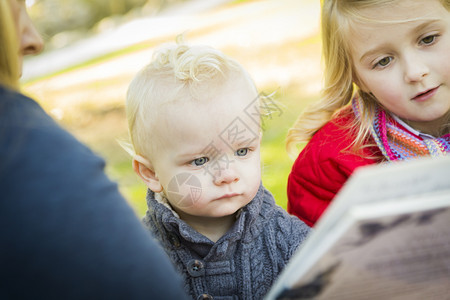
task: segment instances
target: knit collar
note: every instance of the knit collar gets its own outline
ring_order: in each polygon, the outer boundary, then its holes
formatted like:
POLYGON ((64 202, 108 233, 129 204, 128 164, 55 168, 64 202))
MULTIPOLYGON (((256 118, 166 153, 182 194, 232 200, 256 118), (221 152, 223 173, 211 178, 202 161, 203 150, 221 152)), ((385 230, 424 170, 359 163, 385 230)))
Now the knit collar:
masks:
MULTIPOLYGON (((450 133, 437 138, 408 130, 408 126, 404 126, 378 106, 377 106, 372 117, 373 121, 370 131, 373 138, 386 159, 390 161, 399 160, 404 160, 421 156, 430 156, 434 157, 448 155, 450 154, 450 133)), ((361 113, 365 113, 362 109, 362 100, 356 95, 352 101, 353 110, 357 118, 360 119, 361 113)))
MULTIPOLYGON (((176 234, 185 240, 192 243, 215 244, 207 238, 199 233, 178 217, 178 216, 165 201, 157 200, 155 198, 155 193, 148 189, 147 196, 148 214, 151 214, 153 219, 164 227, 164 230, 168 233, 176 234)), ((218 243, 223 240, 228 240, 233 241, 241 238, 245 228, 250 226, 256 220, 260 213, 262 208, 264 196, 264 188, 261 183, 256 195, 249 204, 240 209, 238 213, 236 222, 232 227, 223 237, 219 239, 218 243)))
POLYGON ((433 135, 427 134, 415 129, 409 125, 397 116, 397 115, 390 113, 389 115, 399 124, 404 128, 413 134, 417 136, 419 136, 423 138, 428 138, 435 139, 435 137, 433 135))

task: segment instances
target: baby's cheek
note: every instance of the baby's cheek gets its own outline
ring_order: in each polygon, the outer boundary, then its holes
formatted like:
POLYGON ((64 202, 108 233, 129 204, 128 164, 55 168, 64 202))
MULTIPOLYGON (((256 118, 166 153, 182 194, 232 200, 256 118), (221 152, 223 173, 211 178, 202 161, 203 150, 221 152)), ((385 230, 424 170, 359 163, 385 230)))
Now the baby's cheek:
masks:
POLYGON ((177 207, 181 209, 193 207, 198 202, 201 197, 202 193, 202 188, 201 181, 195 175, 188 173, 181 173, 172 178, 167 187, 167 196, 172 204, 177 207))

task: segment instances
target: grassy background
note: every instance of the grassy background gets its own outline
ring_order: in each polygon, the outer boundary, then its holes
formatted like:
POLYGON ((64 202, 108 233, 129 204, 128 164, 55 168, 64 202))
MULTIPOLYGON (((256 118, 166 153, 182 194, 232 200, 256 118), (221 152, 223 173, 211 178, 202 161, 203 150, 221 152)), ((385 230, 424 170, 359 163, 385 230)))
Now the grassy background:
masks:
MULTIPOLYGON (((39 102, 49 114, 53 116, 58 122, 107 161, 106 171, 110 178, 118 183, 121 191, 140 217, 146 210, 145 198, 146 188, 132 171, 130 156, 117 144, 117 139, 127 139, 127 131, 124 107, 125 94, 128 84, 138 69, 144 66, 157 44, 174 41, 174 35, 156 40, 151 40, 89 60, 79 65, 24 83, 24 91, 39 102)), ((314 31, 306 36, 283 38, 281 32, 279 41, 255 47, 230 43, 217 47, 243 64, 254 78, 260 91, 269 94, 275 91, 275 98, 282 111, 265 120, 266 124, 262 142, 261 152, 263 168, 263 184, 273 193, 278 204, 286 208, 286 187, 287 177, 293 162, 288 156, 285 150, 285 139, 287 131, 291 126, 304 106, 317 99, 320 86, 320 40, 318 30, 314 31), (276 79, 263 80, 265 73, 276 79)), ((193 43, 200 39, 203 44, 212 33, 226 30, 227 24, 222 24, 223 28, 203 28, 189 32, 187 39, 193 43)), ((236 1, 221 10, 236 9, 245 5, 250 1, 236 1)), ((308 4, 315 0, 299 1, 308 4)))

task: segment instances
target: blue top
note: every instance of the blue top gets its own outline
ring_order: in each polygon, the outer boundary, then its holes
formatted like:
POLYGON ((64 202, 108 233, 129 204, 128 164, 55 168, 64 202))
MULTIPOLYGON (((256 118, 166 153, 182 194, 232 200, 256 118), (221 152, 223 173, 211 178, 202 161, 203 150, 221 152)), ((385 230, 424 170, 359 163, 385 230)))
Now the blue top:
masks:
POLYGON ((0 87, 0 299, 184 299, 185 296, 180 279, 166 255, 145 229, 119 193, 116 185, 104 175, 104 161, 62 129, 48 116, 36 102, 22 95, 0 87))
POLYGON ((290 215, 275 203, 272 195, 261 185, 254 199, 239 211, 237 220, 231 229, 215 243, 196 231, 186 223, 174 215, 171 209, 156 200, 153 193, 149 191, 147 199, 149 209, 143 221, 161 242, 174 263, 185 279, 185 289, 193 299, 212 299, 216 300, 235 299, 261 299, 270 290, 276 279, 296 250, 309 233, 310 228, 296 217, 290 215))

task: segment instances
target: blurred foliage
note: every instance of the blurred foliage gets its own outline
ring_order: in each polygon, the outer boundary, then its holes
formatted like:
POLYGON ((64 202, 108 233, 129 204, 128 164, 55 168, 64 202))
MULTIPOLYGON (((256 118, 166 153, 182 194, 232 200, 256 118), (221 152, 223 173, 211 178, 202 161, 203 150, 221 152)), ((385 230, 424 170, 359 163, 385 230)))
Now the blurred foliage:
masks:
POLYGON ((32 5, 28 8, 30 16, 43 37, 47 45, 51 48, 58 48, 66 45, 71 41, 85 37, 91 33, 97 33, 119 23, 125 22, 133 18, 145 15, 153 15, 166 7, 176 3, 188 1, 190 0, 80 0, 67 0, 63 1, 55 0, 35 0, 32 5))

